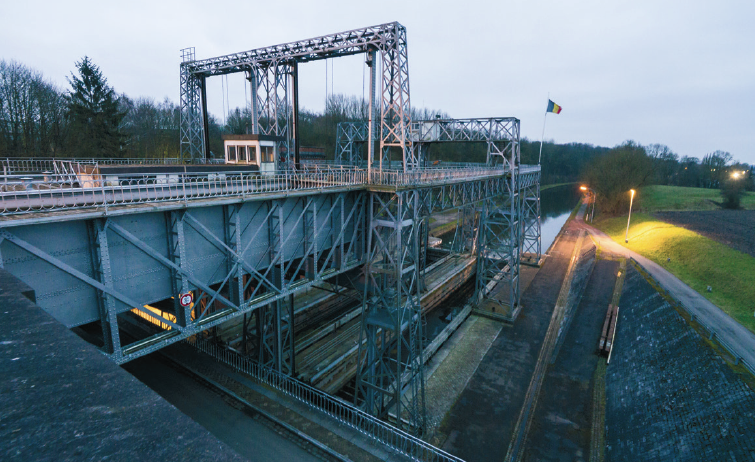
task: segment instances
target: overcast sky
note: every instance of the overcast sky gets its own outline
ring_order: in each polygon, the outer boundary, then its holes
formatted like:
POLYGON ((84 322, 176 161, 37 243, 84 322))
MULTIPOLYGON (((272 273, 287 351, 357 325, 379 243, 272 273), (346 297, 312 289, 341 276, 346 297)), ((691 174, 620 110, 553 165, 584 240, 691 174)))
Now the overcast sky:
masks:
MULTIPOLYGON (((681 155, 700 156, 718 149, 730 152, 739 161, 755 163, 755 1, 647 0, 544 1, 526 0, 391 1, 370 2, 346 1, 133 1, 122 2, 90 1, 44 2, 29 0, 2 3, 3 25, 0 29, 0 59, 20 61, 65 88, 75 62, 87 54, 99 66, 117 93, 178 101, 180 48, 196 47, 197 58, 206 58, 398 20, 408 29, 411 105, 441 110, 455 117, 515 116, 521 119, 523 136, 539 141, 548 97, 564 108, 560 115, 548 115, 545 137, 559 143, 582 142, 611 147, 630 138, 642 144, 663 143, 681 155)), ((328 86, 338 93, 362 96, 365 71, 363 56, 328 61, 328 86)), ((301 66, 302 105, 308 109, 321 111, 326 94, 326 63, 321 61, 301 66)), ((210 78, 209 107, 223 121, 225 78, 210 78)), ((228 95, 231 108, 245 105, 245 86, 240 76, 228 76, 228 95)))

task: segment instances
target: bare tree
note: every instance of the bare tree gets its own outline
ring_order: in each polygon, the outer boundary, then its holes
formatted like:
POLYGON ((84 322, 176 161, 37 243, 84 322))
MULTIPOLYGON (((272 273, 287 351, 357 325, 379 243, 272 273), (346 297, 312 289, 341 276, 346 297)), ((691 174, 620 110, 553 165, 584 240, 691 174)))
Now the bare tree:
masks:
POLYGON ((64 134, 63 102, 61 92, 52 84, 45 81, 40 73, 14 61, 0 61, 0 155, 9 156, 38 156, 59 154, 64 134))

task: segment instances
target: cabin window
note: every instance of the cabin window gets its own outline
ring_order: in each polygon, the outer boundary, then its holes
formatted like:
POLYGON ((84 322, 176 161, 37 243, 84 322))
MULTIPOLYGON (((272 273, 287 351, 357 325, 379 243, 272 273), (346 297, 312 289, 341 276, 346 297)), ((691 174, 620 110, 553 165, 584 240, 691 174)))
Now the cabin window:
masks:
POLYGON ((238 150, 238 154, 237 152, 238 158, 238 162, 241 163, 246 163, 247 159, 246 158, 246 146, 238 146, 237 148, 238 150))
POLYGON ((261 155, 261 161, 264 162, 274 162, 274 147, 270 146, 262 146, 260 147, 261 155))
POLYGON ((236 162, 236 146, 228 146, 228 161, 231 162, 236 162))
POLYGON ((255 164, 257 163, 256 154, 256 147, 254 146, 248 146, 248 159, 250 163, 254 163, 255 164))

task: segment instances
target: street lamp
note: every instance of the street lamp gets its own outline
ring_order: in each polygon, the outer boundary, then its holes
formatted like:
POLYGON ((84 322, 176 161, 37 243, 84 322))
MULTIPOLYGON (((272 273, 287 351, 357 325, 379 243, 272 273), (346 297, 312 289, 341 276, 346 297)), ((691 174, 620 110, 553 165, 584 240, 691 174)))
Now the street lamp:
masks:
POLYGON ((593 223, 596 195, 595 191, 583 185, 581 187, 580 185, 580 190, 585 191, 590 191, 590 192, 592 196, 592 209, 590 217, 590 222, 593 223))
POLYGON ((628 231, 630 223, 633 198, 635 194, 635 190, 631 188, 630 193, 631 193, 630 202, 630 206, 628 218, 627 227, 625 237, 625 243, 628 243, 628 231))

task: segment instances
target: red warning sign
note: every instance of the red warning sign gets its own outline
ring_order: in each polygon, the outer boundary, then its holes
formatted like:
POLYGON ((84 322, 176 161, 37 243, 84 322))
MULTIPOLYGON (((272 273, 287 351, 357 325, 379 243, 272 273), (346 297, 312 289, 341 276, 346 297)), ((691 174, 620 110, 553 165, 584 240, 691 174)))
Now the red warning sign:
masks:
POLYGON ((181 294, 179 295, 179 299, 181 306, 185 307, 190 306, 193 301, 193 294, 191 293, 187 293, 185 294, 181 294))

